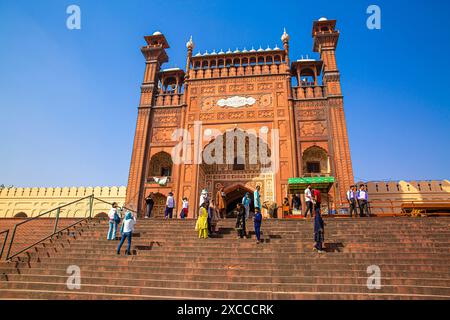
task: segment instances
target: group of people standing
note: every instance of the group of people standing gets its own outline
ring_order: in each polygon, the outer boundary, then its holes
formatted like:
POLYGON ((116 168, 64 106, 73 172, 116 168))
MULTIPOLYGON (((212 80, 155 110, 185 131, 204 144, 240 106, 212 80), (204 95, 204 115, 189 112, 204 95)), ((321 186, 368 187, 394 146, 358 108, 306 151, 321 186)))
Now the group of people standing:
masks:
MULTIPOLYGON (((215 199, 209 199, 208 190, 202 190, 200 197, 200 205, 198 217, 195 228, 198 232, 199 238, 204 239, 212 236, 216 231, 217 224, 220 219, 226 218, 226 195, 222 186, 217 193, 215 199)), ((309 215, 314 218, 314 238, 315 242, 314 251, 323 252, 324 234, 325 224, 321 215, 321 192, 317 189, 313 189, 311 185, 308 185, 304 192, 304 197, 306 208, 304 215, 305 219, 309 215)), ((365 185, 362 184, 357 192, 357 185, 352 185, 346 194, 350 212, 350 217, 357 216, 359 207, 360 217, 368 216, 368 194, 365 185)), ((251 204, 252 200, 250 193, 248 191, 237 205, 235 210, 236 214, 236 226, 237 236, 239 239, 248 238, 247 229, 247 222, 250 217, 251 204)), ((262 208, 260 190, 260 186, 257 186, 253 196, 254 213, 253 222, 257 243, 261 243, 262 208)), ((122 224, 122 239, 117 252, 120 253, 120 249, 126 239, 128 239, 128 248, 125 254, 130 254, 130 250, 132 230, 136 222, 136 217, 128 211, 122 224)), ((117 216, 120 215, 120 209, 115 203, 109 214, 110 222, 110 228, 108 232, 108 240, 114 240, 120 220, 117 216)), ((164 215, 165 219, 172 219, 175 206, 174 194, 170 192, 166 200, 164 215)), ((146 211, 145 218, 151 217, 152 211, 155 203, 152 192, 146 199, 146 211)), ((189 214, 189 200, 184 196, 180 213, 180 219, 186 219, 189 214)), ((292 207, 297 210, 301 210, 301 197, 297 194, 292 197, 292 207)), ((285 198, 283 205, 289 206, 289 199, 285 198)))
POLYGON ((205 188, 201 193, 200 200, 200 205, 198 217, 195 228, 198 232, 198 236, 202 239, 206 239, 216 233, 217 222, 221 219, 220 212, 215 205, 214 200, 210 200, 208 196, 208 192, 205 188))
MULTIPOLYGON (((236 209, 237 216, 236 225, 237 235, 238 239, 248 238, 246 227, 246 222, 250 216, 250 207, 251 201, 250 194, 248 191, 243 198, 241 203, 238 203, 236 209)), ((253 197, 254 211, 255 213, 253 218, 254 228, 255 233, 257 241, 256 242, 257 244, 261 243, 261 235, 262 215, 261 208, 262 210, 260 190, 260 186, 258 185, 254 193, 253 197)))
MULTIPOLYGON (((205 239, 215 233, 218 220, 226 216, 226 203, 224 190, 222 186, 216 195, 217 208, 214 204, 214 200, 210 200, 208 196, 208 192, 205 188, 200 195, 200 205, 199 214, 195 228, 198 232, 199 238, 205 239)), ((236 223, 235 227, 237 232, 238 239, 248 238, 246 227, 247 221, 250 217, 251 198, 250 193, 246 193, 242 199, 242 201, 237 204, 236 210, 236 223)), ((258 245, 261 241, 261 229, 262 219, 260 193, 260 186, 257 186, 253 199, 255 214, 253 218, 254 222, 254 228, 258 245)))
POLYGON ((306 209, 304 215, 305 219, 307 217, 309 212, 311 217, 313 216, 313 209, 316 214, 320 213, 321 205, 321 194, 319 190, 317 189, 312 189, 312 185, 308 185, 304 192, 305 194, 305 199, 306 209))
POLYGON ((121 239, 117 249, 118 256, 124 243, 128 238, 127 248, 125 252, 126 255, 131 255, 131 250, 132 234, 134 230, 136 223, 136 215, 129 210, 127 210, 124 217, 122 217, 122 212, 125 211, 125 208, 120 208, 116 202, 114 202, 108 214, 109 224, 109 228, 107 236, 107 241, 112 241, 116 240, 118 227, 121 223, 120 235, 121 233, 121 239))
POLYGON ((346 194, 347 199, 349 206, 350 217, 353 217, 353 212, 355 217, 357 217, 357 205, 360 210, 360 217, 369 216, 368 209, 368 193, 366 189, 365 185, 361 184, 360 189, 356 192, 357 187, 356 185, 352 185, 346 194))

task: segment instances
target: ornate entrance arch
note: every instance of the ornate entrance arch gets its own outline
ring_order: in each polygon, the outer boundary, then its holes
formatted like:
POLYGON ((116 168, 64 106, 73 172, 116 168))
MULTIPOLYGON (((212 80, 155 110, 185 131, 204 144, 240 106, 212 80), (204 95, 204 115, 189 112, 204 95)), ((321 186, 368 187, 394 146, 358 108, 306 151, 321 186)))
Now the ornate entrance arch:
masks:
POLYGON ((255 191, 239 183, 229 186, 224 189, 225 195, 226 193, 227 206, 226 213, 227 211, 227 216, 230 216, 230 213, 236 208, 237 204, 237 203, 241 203, 243 198, 247 192, 249 192, 251 196, 252 199, 251 204, 251 211, 253 211, 253 192, 255 191))
POLYGON ((250 192, 252 197, 257 185, 261 186, 261 200, 273 201, 274 193, 274 175, 271 164, 271 150, 269 146, 265 141, 251 133, 248 133, 240 129, 235 129, 218 136, 203 148, 203 159, 206 151, 215 159, 222 159, 222 163, 212 163, 207 161, 199 166, 199 182, 198 186, 199 190, 208 189, 211 198, 214 198, 221 185, 224 186, 224 190, 227 195, 227 212, 233 211, 238 201, 241 201, 246 192, 250 192), (260 153, 266 152, 267 158, 260 157, 260 153), (245 151, 241 154, 237 153, 239 147, 245 151), (226 153, 231 150, 234 152, 231 156, 226 153), (219 152, 223 154, 216 156, 215 152, 219 152))

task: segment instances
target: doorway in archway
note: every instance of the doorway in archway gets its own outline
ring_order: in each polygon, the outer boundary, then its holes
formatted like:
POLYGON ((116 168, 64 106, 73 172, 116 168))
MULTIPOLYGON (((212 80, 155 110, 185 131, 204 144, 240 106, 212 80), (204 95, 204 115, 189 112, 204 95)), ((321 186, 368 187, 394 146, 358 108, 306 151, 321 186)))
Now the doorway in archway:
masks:
POLYGON ((254 212, 253 192, 249 189, 242 186, 237 186, 237 187, 228 192, 226 192, 227 206, 227 218, 235 218, 236 216, 234 212, 238 203, 242 203, 243 198, 247 192, 250 193, 251 202, 250 207, 250 212, 254 212))

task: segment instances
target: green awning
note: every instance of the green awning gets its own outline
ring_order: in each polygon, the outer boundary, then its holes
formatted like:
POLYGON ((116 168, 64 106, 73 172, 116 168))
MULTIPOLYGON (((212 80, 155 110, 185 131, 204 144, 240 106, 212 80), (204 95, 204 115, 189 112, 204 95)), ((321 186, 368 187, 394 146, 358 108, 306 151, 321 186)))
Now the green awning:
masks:
POLYGON ((289 189, 289 193, 293 194, 294 193, 298 193, 302 192, 306 189, 308 185, 311 185, 313 189, 317 189, 323 192, 328 193, 332 186, 335 182, 335 177, 304 177, 302 178, 292 178, 288 180, 289 189))

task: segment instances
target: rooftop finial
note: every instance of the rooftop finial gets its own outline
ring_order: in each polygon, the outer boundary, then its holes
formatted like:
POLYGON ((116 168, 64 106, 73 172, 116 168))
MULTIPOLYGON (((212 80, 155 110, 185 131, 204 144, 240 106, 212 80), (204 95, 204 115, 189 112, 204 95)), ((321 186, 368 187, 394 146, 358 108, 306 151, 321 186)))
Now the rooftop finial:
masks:
POLYGON ((281 38, 281 40, 284 42, 282 43, 287 42, 290 40, 290 37, 287 33, 286 28, 284 28, 284 32, 281 38))
POLYGON ((190 39, 186 44, 187 49, 193 50, 195 46, 195 44, 194 44, 192 35, 191 34, 190 39))

